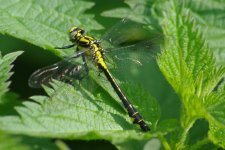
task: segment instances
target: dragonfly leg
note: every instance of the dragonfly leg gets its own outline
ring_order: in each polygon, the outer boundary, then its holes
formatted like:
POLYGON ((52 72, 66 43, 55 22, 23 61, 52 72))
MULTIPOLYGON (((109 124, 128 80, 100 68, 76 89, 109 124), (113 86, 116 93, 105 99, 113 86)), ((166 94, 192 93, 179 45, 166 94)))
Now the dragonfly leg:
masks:
POLYGON ((88 76, 89 70, 89 69, 87 65, 86 59, 84 55, 85 54, 80 55, 82 56, 83 64, 85 68, 86 73, 88 76))
POLYGON ((83 65, 85 69, 84 73, 80 74, 80 76, 78 80, 80 86, 80 83, 84 77, 86 77, 89 73, 89 69, 87 65, 86 59, 84 55, 85 54, 81 54, 82 59, 83 63, 83 65))
POLYGON ((81 56, 82 58, 83 64, 85 68, 86 74, 87 76, 89 72, 89 68, 88 68, 86 59, 84 53, 80 51, 79 47, 77 47, 76 50, 77 53, 76 54, 74 57, 78 57, 81 56))
POLYGON ((80 77, 80 81, 81 80, 86 76, 89 74, 89 67, 88 69, 86 58, 84 53, 80 51, 79 47, 77 47, 76 50, 77 53, 76 54, 74 57, 78 57, 81 56, 82 58, 83 64, 85 68, 85 73, 80 77))

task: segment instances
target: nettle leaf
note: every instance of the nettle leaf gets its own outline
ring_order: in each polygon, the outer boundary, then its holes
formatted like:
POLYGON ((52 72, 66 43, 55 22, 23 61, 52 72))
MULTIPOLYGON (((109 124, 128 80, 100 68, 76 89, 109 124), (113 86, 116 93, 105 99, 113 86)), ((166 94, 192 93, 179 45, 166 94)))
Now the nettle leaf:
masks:
MULTIPOLYGON (((16 107, 19 116, 6 116, 0 118, 0 130, 6 131, 12 133, 24 134, 28 135, 46 137, 76 139, 105 139, 110 140, 114 143, 120 143, 127 139, 135 139, 137 140, 148 139, 152 136, 149 134, 141 134, 139 127, 134 126, 122 106, 113 100, 116 99, 115 93, 111 88, 110 92, 105 92, 109 86, 100 89, 98 96, 95 91, 93 93, 79 86, 76 88, 81 88, 81 90, 60 82, 55 81, 52 85, 52 88, 44 87, 49 97, 41 96, 34 96, 31 101, 22 103, 25 105, 16 107), (105 98, 106 97, 114 102, 108 102, 105 98), (103 95, 106 95, 103 100, 103 95)), ((0 7, 2 14, 1 19, 5 19, 0 28, 1 32, 23 39, 34 44, 54 51, 52 47, 57 46, 64 45, 68 42, 67 31, 71 25, 84 25, 85 29, 91 30, 100 28, 92 18, 93 17, 82 13, 93 5, 92 3, 84 1, 44 1, 32 1, 18 0, 17 2, 9 1, 8 2, 0 1, 2 4, 0 7), (5 21, 7 17, 9 21, 5 21), (21 9, 23 11, 17 11, 21 9)), ((160 115, 159 107, 156 102, 145 90, 143 93, 139 87, 135 100, 132 95, 131 98, 134 104, 146 118, 147 122, 156 125, 160 115), (141 96, 145 100, 134 103, 137 100, 141 100, 141 96)))
MULTIPOLYGON (((155 98, 150 95, 149 92, 146 91, 146 89, 137 84, 131 83, 127 83, 119 82, 119 84, 121 88, 122 89, 129 100, 135 107, 140 112, 144 119, 146 121, 151 125, 151 129, 154 130, 155 130, 161 114, 161 111, 158 103, 155 98)), ((100 85, 103 89, 106 92, 113 98, 112 101, 116 101, 121 104, 119 107, 123 106, 122 105, 121 101, 118 96, 117 96, 110 83, 105 78, 101 79, 96 73, 90 73, 92 77, 98 85, 100 85)), ((90 82, 88 79, 88 83, 90 87, 90 82)), ((118 106, 114 106, 117 108, 118 108, 118 106)), ((121 81, 119 80, 117 79, 117 81, 121 81)), ((117 110, 120 111, 120 109, 117 110)))
MULTIPOLYGON (((221 127, 225 127, 224 125, 225 123, 225 118, 224 120, 225 112, 225 90, 221 90, 223 91, 212 92, 205 100, 204 106, 208 109, 206 110, 210 112, 211 117, 213 117, 212 119, 215 119, 220 123, 221 123, 221 127)), ((215 124, 215 120, 214 121, 215 124)), ((212 121, 213 123, 213 120, 212 121)))
MULTIPOLYGON (((18 95, 14 93, 10 92, 8 92, 8 87, 10 83, 10 81, 8 81, 12 74, 11 70, 13 66, 12 64, 15 59, 24 52, 20 51, 17 51, 17 52, 10 53, 5 55, 4 57, 0 56, 0 114, 1 116, 6 115, 14 115, 16 114, 15 110, 12 110, 13 106, 19 105, 20 103, 18 100, 18 95)), ((0 149, 21 150, 42 149, 47 149, 54 150, 58 148, 53 144, 52 144, 50 140, 33 138, 24 136, 20 136, 10 135, 6 133, 2 132, 0 132, 0 149)))
POLYGON ((224 124, 225 117, 223 108, 218 108, 218 103, 223 103, 224 99, 219 101, 218 99, 212 99, 216 97, 221 97, 219 93, 213 91, 216 86, 223 77, 225 73, 225 68, 223 67, 216 68, 215 60, 212 54, 209 50, 199 30, 195 26, 195 24, 190 15, 189 11, 187 11, 182 7, 173 2, 171 10, 165 14, 165 18, 163 22, 163 29, 166 36, 165 39, 164 51, 159 55, 158 59, 158 63, 161 70, 164 75, 168 81, 172 86, 182 101, 183 107, 181 122, 184 132, 177 145, 177 148, 182 148, 187 135, 187 131, 191 128, 197 118, 206 118, 209 122, 209 124, 217 122, 219 125, 224 124), (212 109, 207 105, 205 105, 211 102, 212 109), (213 111, 217 110, 217 112, 213 111))
POLYGON ((0 103, 3 103, 2 96, 8 91, 8 87, 10 83, 11 82, 7 80, 11 77, 12 73, 12 72, 9 71, 11 70, 13 66, 12 64, 15 59, 20 55, 22 54, 22 51, 19 51, 17 52, 10 53, 6 55, 3 57, 2 57, 0 52, 0 103))
MULTIPOLYGON (((95 97, 90 93, 81 87, 77 90, 72 86, 55 80, 52 84, 53 88, 45 87, 46 91, 50 97, 42 96, 33 96, 32 98, 35 102, 24 102, 22 107, 16 107, 17 112, 19 113, 20 117, 16 116, 8 116, 0 118, 0 129, 12 133, 19 133, 29 135, 39 136, 46 137, 54 137, 74 139, 105 139, 113 141, 113 143, 119 143, 127 139, 131 138, 140 140, 141 139, 149 138, 151 136, 148 134, 140 134, 140 129, 132 124, 130 119, 126 112, 122 113, 110 105, 104 100, 99 99, 95 97)), ((150 103, 152 103, 150 98, 150 103)))
POLYGON ((188 0, 190 1, 185 1, 189 4, 187 5, 190 10, 190 12, 195 19, 201 27, 202 31, 203 32, 208 43, 211 48, 211 49, 214 54, 215 55, 217 64, 221 65, 225 65, 225 42, 224 44, 225 36, 225 29, 224 25, 225 21, 225 5, 224 1, 220 0, 208 0, 206 4, 204 0, 197 0, 199 1, 192 0, 188 0))
POLYGON ((210 115, 210 116, 207 117, 210 119, 210 123, 209 140, 210 138, 213 142, 214 143, 224 148, 225 148, 225 140, 224 142, 225 136, 225 90, 220 90, 222 91, 215 92, 211 94, 210 95, 205 101, 205 104, 206 108, 210 115))
POLYGON ((195 102, 194 105, 196 105, 198 101, 203 101, 203 98, 213 91, 217 84, 222 78, 222 77, 225 72, 225 68, 221 67, 220 68, 216 68, 214 59, 212 55, 209 51, 199 31, 195 28, 194 24, 190 19, 189 13, 187 13, 185 17, 178 8, 174 8, 174 12, 173 10, 168 17, 167 14, 164 21, 164 31, 166 35, 164 51, 162 53, 158 58, 158 63, 162 71, 169 82, 180 96, 185 106, 187 102, 188 103, 195 102), (196 100, 201 98, 202 100, 196 100))
POLYGON ((151 123, 151 130, 155 130, 157 126, 161 113, 159 105, 155 98, 150 95, 145 89, 140 86, 139 86, 136 84, 127 83, 121 85, 122 89, 124 89, 128 98, 132 98, 129 100, 136 106, 137 110, 141 112, 141 114, 145 120, 149 122, 148 124, 151 123))
MULTIPOLYGON (((52 48, 54 47, 68 44, 68 30, 73 26, 79 26, 83 27, 87 30, 98 29, 102 29, 102 26, 97 23, 93 18, 93 15, 88 15, 84 13, 86 10, 91 8, 94 4, 93 2, 90 2, 78 0, 74 1, 68 0, 47 0, 49 1, 42 0, 38 1, 34 0, 26 0, 8 1, 0 0, 0 21, 0 33, 10 35, 46 49, 51 50, 54 52, 59 52, 52 48)), ((62 54, 65 55, 65 51, 62 51, 62 54)))
POLYGON ((210 130, 208 134, 210 140, 214 142, 213 143, 222 147, 223 148, 225 148, 225 139, 224 141, 225 135, 225 128, 223 127, 219 127, 218 125, 211 123, 210 126, 210 130))
POLYGON ((44 139, 33 138, 25 136, 20 136, 10 135, 0 132, 0 149, 3 150, 9 149, 12 150, 34 150, 32 149, 41 150, 46 149, 51 150, 55 150, 59 149, 53 143, 52 144, 50 140, 44 139))
POLYGON ((17 113, 15 109, 13 108, 16 106, 21 105, 21 103, 22 99, 18 97, 20 96, 19 95, 15 93, 11 92, 9 92, 5 93, 1 98, 1 101, 4 103, 0 104, 0 116, 9 115, 17 115, 17 113))
POLYGON ((152 7, 154 2, 147 2, 147 0, 143 0, 136 2, 138 1, 132 0, 127 0, 124 2, 128 4, 130 8, 127 8, 123 7, 117 8, 110 10, 105 11, 100 15, 108 17, 121 18, 121 17, 125 18, 129 17, 131 20, 145 24, 146 24, 146 22, 150 23, 152 20, 154 16, 151 13, 151 7, 152 7))

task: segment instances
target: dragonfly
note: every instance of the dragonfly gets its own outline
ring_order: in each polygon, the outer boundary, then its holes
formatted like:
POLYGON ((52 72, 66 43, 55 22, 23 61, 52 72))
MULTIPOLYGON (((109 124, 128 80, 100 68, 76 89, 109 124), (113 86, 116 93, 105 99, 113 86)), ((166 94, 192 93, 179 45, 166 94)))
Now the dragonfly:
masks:
MULTIPOLYGON (((28 81, 29 86, 33 88, 39 88, 43 85, 48 85, 54 79, 59 80, 65 82, 69 82, 74 79, 81 81, 85 77, 88 75, 89 69, 87 59, 91 60, 91 61, 100 73, 103 73, 111 85, 114 90, 121 101, 124 107, 127 111, 129 116, 133 119, 133 123, 139 125, 142 131, 146 132, 150 131, 150 128, 145 121, 142 116, 134 106, 133 106, 128 98, 120 87, 116 80, 111 73, 106 62, 106 54, 112 52, 117 53, 119 57, 120 55, 124 52, 136 49, 148 49, 152 46, 151 42, 147 41, 143 41, 136 44, 133 44, 126 46, 113 49, 111 45, 119 45, 119 43, 125 43, 126 39, 125 35, 122 31, 119 35, 118 33, 121 25, 125 27, 131 23, 130 18, 125 18, 127 19, 123 19, 117 24, 108 32, 103 36, 102 40, 98 40, 91 36, 85 34, 85 30, 81 28, 76 26, 72 27, 69 31, 69 37, 71 44, 65 46, 59 47, 54 47, 57 49, 66 49, 76 47, 74 55, 66 58, 63 60, 52 65, 39 69, 33 73, 30 77, 28 81), (103 40, 107 41, 105 45, 109 46, 109 50, 105 48, 102 43, 103 40), (116 32, 118 34, 112 34, 116 32)), ((135 59, 131 59, 131 61, 136 61, 135 59)), ((128 57, 123 59, 129 59, 128 57)), ((124 57, 120 57, 122 59, 124 57)))

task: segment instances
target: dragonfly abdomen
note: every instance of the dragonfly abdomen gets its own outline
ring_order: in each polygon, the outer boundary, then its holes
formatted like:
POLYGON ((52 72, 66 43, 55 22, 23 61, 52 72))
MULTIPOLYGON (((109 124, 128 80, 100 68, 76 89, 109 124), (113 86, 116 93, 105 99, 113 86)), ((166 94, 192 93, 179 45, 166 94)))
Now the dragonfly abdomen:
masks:
POLYGON ((138 124, 142 130, 146 132, 149 131, 150 131, 150 129, 146 123, 144 121, 142 117, 139 112, 135 109, 128 99, 120 88, 115 80, 111 74, 108 69, 104 69, 100 67, 103 67, 100 65, 99 67, 101 68, 107 78, 110 82, 113 88, 114 89, 121 100, 128 113, 130 117, 134 119, 133 122, 134 124, 138 124))

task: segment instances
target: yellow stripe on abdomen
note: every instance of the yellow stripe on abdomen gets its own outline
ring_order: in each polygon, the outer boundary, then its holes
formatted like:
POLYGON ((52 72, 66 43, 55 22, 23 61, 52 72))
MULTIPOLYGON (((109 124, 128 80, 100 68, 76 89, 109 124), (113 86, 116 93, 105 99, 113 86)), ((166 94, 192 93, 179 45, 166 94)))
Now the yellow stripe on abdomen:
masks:
POLYGON ((103 56, 100 50, 101 50, 101 48, 95 44, 93 44, 95 55, 96 59, 98 64, 102 66, 103 69, 107 69, 107 66, 103 58, 103 56))

